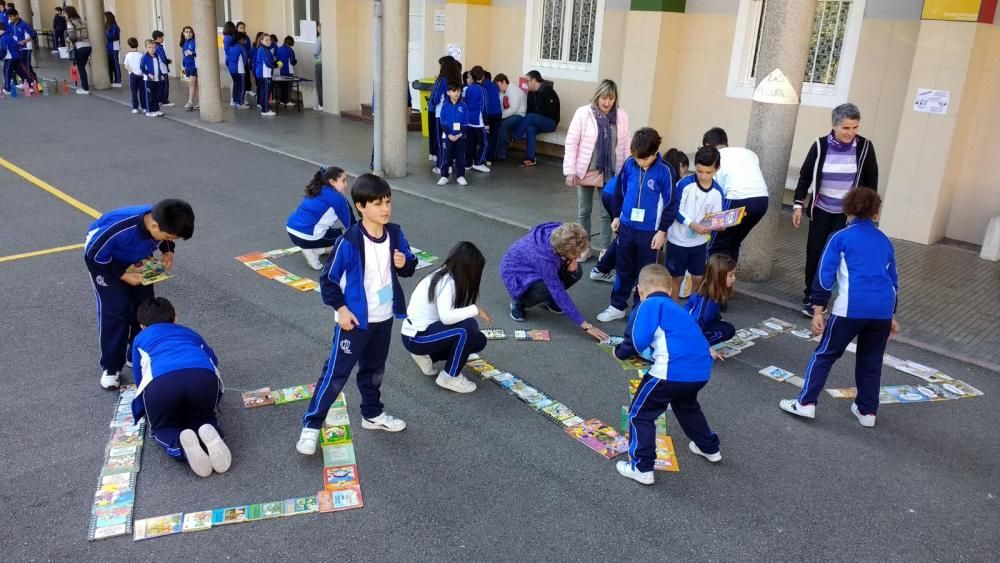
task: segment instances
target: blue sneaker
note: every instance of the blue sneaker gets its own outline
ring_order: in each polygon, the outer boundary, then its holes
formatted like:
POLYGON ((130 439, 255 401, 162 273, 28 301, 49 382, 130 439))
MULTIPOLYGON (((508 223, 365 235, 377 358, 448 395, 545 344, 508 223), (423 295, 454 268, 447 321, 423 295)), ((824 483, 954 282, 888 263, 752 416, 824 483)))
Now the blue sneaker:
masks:
POLYGON ((520 303, 516 303, 512 302, 510 305, 510 315, 511 319, 517 322, 524 322, 525 320, 524 307, 520 303))

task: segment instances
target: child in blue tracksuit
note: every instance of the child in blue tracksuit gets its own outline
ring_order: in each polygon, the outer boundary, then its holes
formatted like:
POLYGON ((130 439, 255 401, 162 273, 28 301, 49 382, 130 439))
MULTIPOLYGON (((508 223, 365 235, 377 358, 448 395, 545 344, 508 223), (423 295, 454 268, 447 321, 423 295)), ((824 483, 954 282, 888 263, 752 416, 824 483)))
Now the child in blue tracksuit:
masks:
POLYGON ((19 56, 19 46, 13 34, 6 31, 6 26, 5 22, 0 22, 0 57, 3 61, 3 88, 8 94, 15 87, 14 80, 14 74, 18 75, 27 82, 27 75, 22 72, 19 56))
POLYGON ((197 107, 195 100, 198 90, 197 55, 197 45, 195 33, 191 26, 185 26, 183 27, 179 43, 182 55, 182 64, 183 74, 188 78, 188 99, 184 107, 188 111, 192 111, 197 107))
POLYGON ((106 40, 106 48, 107 58, 111 75, 112 87, 121 87, 121 66, 119 62, 120 46, 120 28, 117 23, 115 15, 109 11, 104 13, 106 40))
POLYGON ((463 95, 468 117, 468 126, 466 130, 466 161, 472 168, 481 172, 490 172, 489 168, 485 165, 487 158, 486 121, 486 101, 487 93, 483 83, 485 75, 482 67, 477 65, 470 69, 469 74, 471 81, 464 89, 463 95))
POLYGON ((435 163, 435 168, 440 168, 440 137, 438 129, 439 110, 441 106, 447 98, 447 88, 449 81, 444 71, 444 64, 443 62, 441 72, 435 81, 431 89, 428 104, 429 155, 435 163))
POLYGON ((466 138, 469 122, 469 115, 466 105, 460 100, 462 89, 458 83, 450 83, 447 88, 448 97, 439 110, 438 126, 441 141, 439 152, 440 179, 437 184, 444 185, 448 183, 453 160, 458 183, 463 186, 468 185, 465 178, 466 138))
POLYGON ((162 73, 162 68, 156 54, 157 47, 155 41, 147 40, 145 45, 146 51, 140 61, 140 69, 143 75, 146 117, 155 117, 163 115, 160 109, 160 96, 162 92, 161 83, 167 81, 168 77, 162 73))
POLYGON ((355 365, 360 365, 356 378, 361 397, 362 428, 395 432, 405 429, 405 422, 386 413, 380 398, 380 388, 383 379, 394 318, 404 319, 406 315, 405 299, 398 277, 413 276, 417 262, 400 227, 391 223, 391 189, 384 179, 371 174, 365 174, 358 178, 350 190, 355 207, 362 214, 362 220, 348 229, 335 245, 332 256, 321 275, 321 291, 324 302, 336 310, 332 348, 303 419, 303 427, 296 449, 304 455, 315 454, 319 432, 330 406, 340 393, 355 365))
POLYGON ((250 106, 244 105, 245 89, 245 75, 252 72, 245 54, 245 50, 242 39, 246 36, 237 31, 228 48, 226 48, 226 65, 232 79, 230 106, 236 109, 246 109, 250 106))
POLYGON ((232 455, 219 433, 216 409, 223 395, 224 387, 218 369, 218 360, 214 352, 200 335, 189 328, 176 324, 176 315, 172 304, 164 298, 152 298, 140 304, 136 314, 141 331, 134 340, 132 354, 137 389, 132 404, 133 417, 137 422, 144 416, 149 423, 151 435, 170 456, 180 461, 186 461, 195 473, 206 478, 213 472, 223 473, 229 469, 232 455))
POLYGON ((165 38, 162 31, 157 30, 152 33, 152 38, 154 42, 156 50, 155 54, 160 68, 160 72, 164 79, 158 82, 158 87, 159 95, 158 99, 160 107, 171 107, 175 104, 169 101, 169 65, 173 63, 166 55, 163 43, 165 38))
POLYGON ((484 72, 484 79, 482 84, 486 92, 485 111, 486 117, 487 139, 487 165, 493 162, 496 156, 496 149, 499 138, 499 130, 502 119, 502 109, 501 93, 490 72, 484 72))
MULTIPOLYGON (((736 261, 724 254, 715 254, 710 256, 705 269, 704 279, 697 285, 693 285, 691 293, 685 308, 698 324, 710 346, 730 340, 735 334, 735 326, 721 318, 721 306, 730 300, 734 290, 736 261)), ((718 354, 713 350, 712 357, 719 358, 718 354)))
POLYGON ((275 69, 280 67, 280 62, 275 59, 271 50, 271 37, 265 34, 261 36, 261 43, 257 48, 254 55, 254 71, 257 81, 257 98, 261 111, 261 116, 272 116, 277 115, 270 109, 271 80, 275 69))
POLYGON ((675 219, 680 197, 676 194, 674 173, 671 167, 664 162, 657 151, 661 141, 659 134, 652 128, 642 128, 634 134, 631 144, 632 157, 627 159, 618 175, 617 188, 612 197, 612 227, 617 232, 616 273, 609 307, 596 316, 599 321, 604 322, 625 318, 628 300, 633 291, 639 271, 645 266, 656 262, 658 251, 664 247, 667 231, 675 219))
MULTIPOLYGON (((294 38, 290 36, 285 36, 283 43, 276 51, 276 59, 281 63, 280 76, 290 77, 294 75, 294 67, 297 63, 293 47, 294 45, 294 38)), ((290 98, 291 84, 283 82, 278 84, 276 91, 277 102, 287 106, 291 105, 290 98)))
POLYGON ((681 286, 686 273, 691 275, 691 285, 693 289, 699 287, 705 274, 707 247, 710 235, 715 229, 700 223, 707 214, 722 211, 724 197, 722 187, 713 179, 721 162, 719 151, 712 145, 699 148, 695 158, 695 167, 696 173, 681 180, 676 184, 679 202, 675 220, 668 231, 666 255, 666 266, 673 277, 672 288, 672 295, 679 303, 681 286))
POLYGON ((830 237, 825 247, 813 285, 811 296, 814 313, 811 327, 814 334, 821 334, 822 338, 807 367, 803 389, 798 398, 780 401, 780 408, 794 415, 811 419, 815 417, 815 407, 831 368, 852 340, 857 339, 855 374, 857 396, 850 409, 863 427, 873 427, 879 404, 881 371, 888 338, 899 331, 899 325, 894 317, 899 286, 892 243, 876 226, 881 203, 878 193, 872 188, 858 187, 849 192, 843 203, 849 222, 848 226, 830 237), (832 306, 830 320, 824 323, 824 315, 835 283, 838 289, 838 295, 832 306))
POLYGON ((293 243, 301 248, 304 257, 309 266, 316 270, 321 270, 323 266, 319 256, 329 251, 344 231, 356 222, 350 204, 345 196, 347 185, 347 175, 343 169, 336 167, 324 167, 315 173, 305 188, 305 197, 294 212, 287 218, 286 229, 293 243))
POLYGON ((152 257, 157 248, 161 251, 163 265, 168 269, 172 267, 175 246, 173 241, 179 238, 188 239, 192 236, 194 227, 194 214, 190 204, 176 199, 165 199, 152 206, 146 205, 121 208, 104 214, 91 225, 85 241, 84 256, 95 292, 102 368, 101 386, 108 389, 118 388, 119 374, 127 358, 127 350, 139 327, 135 317, 138 304, 154 295, 153 286, 141 286, 142 274, 127 272, 128 267, 152 257))
POLYGON ((8 9, 8 18, 10 19, 5 21, 8 33, 12 35, 17 47, 12 53, 14 59, 20 61, 20 73, 27 84, 34 84, 36 80, 35 74, 32 65, 32 41, 37 38, 37 34, 31 25, 19 16, 17 10, 12 9, 8 9))
POLYGON ((615 348, 615 356, 623 360, 638 354, 654 363, 643 376, 629 411, 629 461, 618 461, 617 470, 622 475, 648 485, 654 483, 655 439, 655 421, 670 406, 684 433, 692 440, 689 444, 690 451, 714 463, 721 460, 718 437, 710 428, 698 402, 698 393, 709 381, 713 362, 708 345, 693 318, 677 305, 668 294, 671 281, 669 273, 663 265, 651 264, 642 268, 638 278, 638 291, 641 301, 631 314, 627 325, 624 341, 615 348))

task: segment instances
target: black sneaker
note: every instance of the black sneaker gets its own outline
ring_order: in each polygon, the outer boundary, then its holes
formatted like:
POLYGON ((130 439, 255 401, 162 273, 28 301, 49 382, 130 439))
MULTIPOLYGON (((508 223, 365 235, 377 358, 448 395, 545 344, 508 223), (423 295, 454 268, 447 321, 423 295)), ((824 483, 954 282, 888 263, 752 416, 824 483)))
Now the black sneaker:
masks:
POLYGON ((524 307, 519 303, 513 303, 513 301, 510 305, 510 316, 514 321, 519 322, 525 322, 525 318, 524 307))
POLYGON ((546 310, 554 314, 560 315, 563 314, 563 310, 553 301, 548 301, 544 306, 546 310))

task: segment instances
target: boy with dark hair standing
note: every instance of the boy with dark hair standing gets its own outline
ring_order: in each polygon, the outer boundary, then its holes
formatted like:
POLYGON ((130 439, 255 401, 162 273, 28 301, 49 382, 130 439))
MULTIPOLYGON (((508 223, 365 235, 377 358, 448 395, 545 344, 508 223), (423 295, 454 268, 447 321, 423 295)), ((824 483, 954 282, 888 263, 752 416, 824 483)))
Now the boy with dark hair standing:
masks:
POLYGON ((155 30, 152 34, 152 39, 155 44, 155 55, 160 68, 160 73, 163 78, 159 83, 158 88, 158 99, 160 107, 171 107, 175 105, 169 101, 169 65, 173 63, 166 55, 163 45, 165 40, 163 32, 159 30, 155 30))
POLYGON ((652 128, 641 128, 634 134, 631 144, 631 156, 624 164, 618 176, 618 182, 611 199, 612 228, 617 234, 616 275, 608 308, 597 315, 597 321, 608 322, 626 317, 629 297, 633 292, 639 272, 647 265, 657 262, 657 251, 664 247, 669 228, 675 221, 680 198, 676 194, 673 168, 665 162, 657 152, 661 142, 661 136, 652 128))
POLYGON ((439 152, 440 178, 436 185, 442 186, 448 183, 453 160, 458 184, 466 187, 467 182, 464 176, 466 163, 466 134, 469 124, 469 113, 465 103, 461 101, 462 87, 457 83, 452 82, 447 85, 447 96, 439 111, 439 124, 438 129, 441 136, 439 152))
POLYGON ((67 21, 63 13, 63 9, 60 5, 55 8, 56 13, 53 19, 53 48, 51 52, 53 54, 57 54, 59 47, 65 47, 65 35, 67 28, 67 21))
POLYGON ((152 257, 157 248, 161 252, 163 265, 169 270, 172 266, 176 238, 188 239, 193 235, 194 213, 189 203, 176 199, 165 199, 152 206, 146 205, 127 207, 111 211, 98 218, 91 226, 85 241, 84 256, 95 292, 97 306, 102 375, 99 383, 105 390, 119 387, 119 373, 126 362, 128 349, 139 330, 139 325, 136 319, 136 309, 140 303, 154 296, 153 287, 141 285, 142 274, 126 272, 129 266, 152 257))
POLYGON ((355 206, 362 216, 361 222, 353 224, 337 241, 321 276, 321 291, 324 302, 336 310, 332 348, 303 419, 303 427, 296 448, 303 455, 315 454, 320 429, 329 409, 343 388, 355 365, 359 366, 356 378, 361 397, 362 428, 397 432, 406 429, 406 422, 385 413, 380 395, 394 318, 406 319, 405 295, 397 278, 413 276, 417 262, 400 227, 390 222, 392 210, 390 187, 381 177, 365 173, 352 185, 351 194, 355 206))
POLYGON ((487 93, 483 83, 485 73, 481 66, 476 65, 469 72, 472 82, 466 86, 463 91, 464 102, 467 109, 468 121, 466 147, 466 161, 475 170, 482 172, 490 172, 490 168, 486 167, 487 153, 486 128, 486 101, 487 93))

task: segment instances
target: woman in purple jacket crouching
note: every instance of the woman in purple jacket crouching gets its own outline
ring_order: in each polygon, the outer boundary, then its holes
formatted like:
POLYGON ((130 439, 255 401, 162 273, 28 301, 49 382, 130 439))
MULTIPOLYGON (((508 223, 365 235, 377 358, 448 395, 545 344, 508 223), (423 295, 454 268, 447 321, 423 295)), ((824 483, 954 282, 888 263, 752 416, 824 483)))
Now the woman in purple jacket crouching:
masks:
POLYGON ((525 322, 525 308, 541 305, 554 314, 565 314, 587 333, 599 341, 608 339, 608 335, 585 320, 567 293, 567 289, 581 279, 582 275, 578 262, 579 257, 590 249, 589 235, 580 224, 551 222, 538 225, 532 228, 527 235, 518 240, 507 250, 500 263, 500 277, 511 297, 510 317, 517 322, 525 322))

